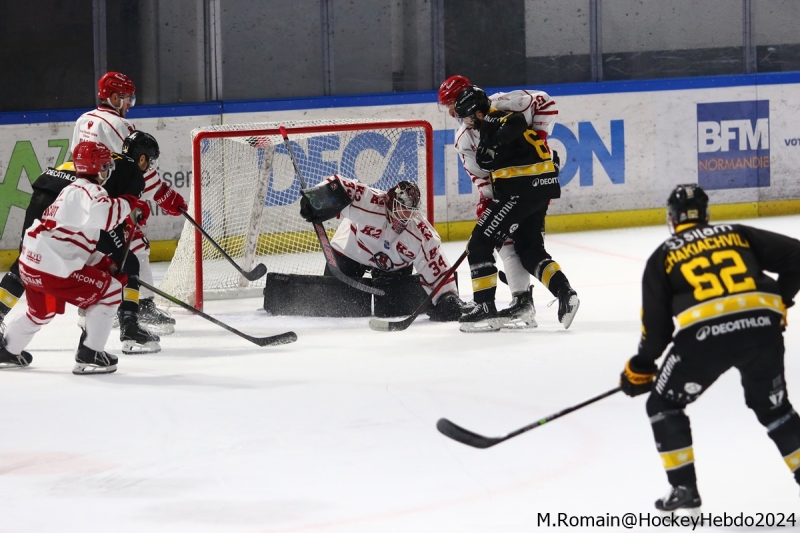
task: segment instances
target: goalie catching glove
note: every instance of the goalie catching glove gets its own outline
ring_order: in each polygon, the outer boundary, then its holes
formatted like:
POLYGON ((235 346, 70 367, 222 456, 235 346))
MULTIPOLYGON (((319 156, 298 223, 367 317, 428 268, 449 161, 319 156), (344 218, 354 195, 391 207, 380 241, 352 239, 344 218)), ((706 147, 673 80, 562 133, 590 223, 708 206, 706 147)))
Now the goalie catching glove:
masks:
POLYGON ((463 312, 464 302, 453 292, 448 292, 440 297, 436 305, 432 305, 427 312, 431 321, 438 322, 448 322, 457 321, 461 316, 463 312))
POLYGON ((301 191, 300 212, 301 216, 307 221, 313 223, 320 223, 330 219, 336 216, 353 201, 339 180, 335 178, 329 181, 326 181, 314 187, 301 191))
POLYGON ((165 182, 163 182, 160 188, 153 198, 158 205, 169 215, 174 216, 178 216, 182 214, 182 211, 187 211, 187 205, 184 199, 181 195, 165 182))
POLYGON ((620 377, 620 385, 623 392, 627 395, 632 397, 647 393, 652 389, 654 379, 658 369, 657 365, 652 361, 643 358, 637 355, 633 357, 627 362, 623 371, 620 377))

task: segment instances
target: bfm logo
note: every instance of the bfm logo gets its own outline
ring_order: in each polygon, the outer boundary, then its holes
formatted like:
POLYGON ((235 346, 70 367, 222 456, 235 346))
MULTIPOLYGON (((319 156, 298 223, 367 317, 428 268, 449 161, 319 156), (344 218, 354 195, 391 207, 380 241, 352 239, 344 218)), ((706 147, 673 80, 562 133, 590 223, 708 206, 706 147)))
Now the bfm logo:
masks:
POLYGON ((769 117, 769 100, 764 100, 751 101, 697 104, 698 162, 698 184, 707 189, 726 189, 760 187, 770 186, 769 117))

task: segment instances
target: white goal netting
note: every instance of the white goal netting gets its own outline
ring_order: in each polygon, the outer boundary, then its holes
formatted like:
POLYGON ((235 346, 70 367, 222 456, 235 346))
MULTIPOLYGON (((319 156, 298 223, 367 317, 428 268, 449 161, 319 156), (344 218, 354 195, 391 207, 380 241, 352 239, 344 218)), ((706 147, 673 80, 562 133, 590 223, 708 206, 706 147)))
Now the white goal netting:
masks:
MULTIPOLYGON (((192 132, 194 174, 188 212, 245 272, 264 262, 270 273, 321 275, 325 261, 311 225, 299 216, 300 183, 278 127, 285 127, 306 186, 311 187, 333 174, 355 179, 384 191, 401 180, 415 181, 421 189, 423 204, 421 211, 432 221, 432 168, 431 125, 424 121, 359 120, 288 121, 281 123, 252 123, 215 126, 197 129, 192 132)), ((194 305, 205 299, 260 295, 266 278, 251 282, 244 277, 186 220, 173 260, 160 286, 162 290, 194 305)), ((330 237, 339 222, 335 219, 324 223, 330 237)))

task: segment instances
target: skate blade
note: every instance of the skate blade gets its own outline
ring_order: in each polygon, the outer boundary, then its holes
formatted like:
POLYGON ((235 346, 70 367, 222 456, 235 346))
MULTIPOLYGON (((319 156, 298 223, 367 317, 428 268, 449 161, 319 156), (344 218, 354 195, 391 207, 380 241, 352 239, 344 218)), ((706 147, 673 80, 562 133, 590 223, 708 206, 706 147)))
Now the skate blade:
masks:
POLYGON ((569 329, 579 308, 580 302, 577 296, 571 296, 569 303, 574 305, 572 312, 566 313, 563 318, 561 322, 565 329, 569 329))
POLYGON ((504 331, 523 331, 538 328, 538 323, 534 320, 527 322, 523 321, 515 322, 509 322, 503 323, 501 329, 504 331))
POLYGON ((459 330, 465 333, 476 333, 499 332, 501 329, 501 323, 490 321, 485 322, 469 323, 461 323, 459 330))
POLYGON ((157 353, 161 351, 161 348, 158 342, 152 341, 142 344, 132 340, 124 340, 121 352, 124 354, 144 354, 157 353))
POLYGON ((702 507, 698 507, 696 508, 681 508, 670 511, 664 510, 660 510, 659 512, 663 517, 676 516, 699 517, 702 515, 702 507))
POLYGON ((173 334, 175 331, 173 324, 161 324, 144 322, 140 320, 139 325, 143 327, 153 334, 158 335, 163 335, 165 336, 173 334))
POLYGON ((11 369, 16 369, 27 368, 31 365, 27 364, 19 364, 3 362, 4 363, 0 363, 0 370, 11 369))
POLYGON ((77 375, 86 374, 95 374, 112 373, 117 370, 117 365, 113 365, 105 367, 92 364, 82 363, 76 363, 74 367, 72 373, 77 375))

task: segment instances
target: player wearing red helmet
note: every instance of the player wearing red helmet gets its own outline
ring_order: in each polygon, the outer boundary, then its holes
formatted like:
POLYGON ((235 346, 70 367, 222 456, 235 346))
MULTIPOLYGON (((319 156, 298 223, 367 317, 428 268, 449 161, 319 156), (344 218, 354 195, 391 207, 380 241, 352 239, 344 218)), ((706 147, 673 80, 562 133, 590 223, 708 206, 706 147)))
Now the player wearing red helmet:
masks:
POLYGON ((111 231, 132 214, 143 224, 150 212, 146 203, 131 195, 111 198, 101 185, 114 167, 111 153, 102 143, 82 142, 76 146, 73 154, 77 179, 61 190, 56 199, 24 233, 19 262, 19 276, 27 295, 27 312, 12 318, 0 343, 0 368, 29 366, 33 357, 24 350, 39 329, 65 310, 66 302, 86 310, 86 325, 79 342, 73 373, 107 373, 116 371, 117 357, 104 351, 115 313, 122 300, 122 290, 127 277, 117 271, 109 257, 96 249, 101 231, 111 231))
MULTIPOLYGON (((523 266, 515 249, 513 240, 509 239, 497 251, 502 261, 508 284, 513 296, 511 304, 507 310, 503 310, 505 329, 525 329, 537 327, 530 275, 523 266)), ((506 93, 495 93, 488 97, 491 108, 507 111, 515 111, 523 114, 530 128, 536 131, 539 138, 543 140, 552 132, 558 112, 555 101, 544 91, 517 90, 506 93)), ((475 185, 479 193, 479 200, 476 209, 477 218, 480 219, 484 211, 493 202, 494 194, 489 172, 480 168, 476 161, 476 150, 480 142, 479 132, 473 125, 462 122, 455 135, 455 148, 464 169, 475 185)), ((439 89, 438 98, 440 105, 447 107, 449 115, 454 118, 458 118, 454 111, 454 104, 460 93, 472 85, 465 76, 454 75, 444 81, 439 89)))

